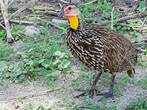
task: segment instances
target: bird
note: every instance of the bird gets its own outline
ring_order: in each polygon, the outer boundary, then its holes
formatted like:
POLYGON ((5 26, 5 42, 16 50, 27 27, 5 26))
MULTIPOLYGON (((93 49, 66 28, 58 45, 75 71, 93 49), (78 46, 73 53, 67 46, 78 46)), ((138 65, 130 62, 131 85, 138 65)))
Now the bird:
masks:
POLYGON ((84 24, 80 23, 80 11, 78 7, 75 5, 71 4, 65 7, 64 8, 64 18, 69 21, 69 27, 67 30, 65 39, 66 43, 72 54, 72 55, 89 68, 96 70, 96 74, 95 79, 92 84, 90 89, 89 92, 92 97, 97 92, 96 85, 101 76, 101 74, 107 71, 111 74, 111 78, 112 82, 110 86, 110 90, 108 92, 104 93, 99 93, 100 96, 100 94, 108 97, 112 97, 114 94, 113 95, 113 90, 115 79, 116 74, 125 71, 129 75, 127 76, 133 77, 135 72, 135 66, 137 62, 137 51, 136 49, 131 42, 131 41, 122 35, 101 25, 97 24, 84 24))

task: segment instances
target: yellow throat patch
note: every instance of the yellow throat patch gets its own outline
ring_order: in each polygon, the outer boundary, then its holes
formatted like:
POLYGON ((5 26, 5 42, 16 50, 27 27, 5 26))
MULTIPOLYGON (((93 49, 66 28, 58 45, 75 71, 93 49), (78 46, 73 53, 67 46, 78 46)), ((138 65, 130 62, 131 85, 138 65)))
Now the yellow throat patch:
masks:
POLYGON ((70 24, 70 28, 75 29, 73 30, 77 30, 79 25, 79 23, 78 16, 68 16, 68 17, 70 24))

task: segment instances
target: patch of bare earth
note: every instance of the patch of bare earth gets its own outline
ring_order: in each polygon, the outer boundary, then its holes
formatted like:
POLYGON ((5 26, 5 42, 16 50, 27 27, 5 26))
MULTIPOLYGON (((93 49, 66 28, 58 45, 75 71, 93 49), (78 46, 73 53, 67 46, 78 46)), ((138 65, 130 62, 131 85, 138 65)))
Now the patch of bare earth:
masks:
MULTIPOLYGON (((79 77, 80 71, 80 69, 76 67, 73 67, 73 69, 75 73, 73 74, 68 75, 60 77, 54 84, 55 84, 53 88, 49 88, 46 83, 45 83, 42 81, 36 81, 31 83, 27 85, 17 84, 9 84, 9 83, 0 87, 0 110, 21 110, 25 108, 30 104, 34 107, 39 107, 39 105, 43 106, 46 108, 51 108, 54 110, 65 110, 66 106, 70 105, 72 103, 76 104, 82 102, 82 98, 72 98, 76 95, 80 93, 81 92, 76 91, 72 86, 72 81, 79 77)), ((115 103, 118 109, 119 110, 124 110, 128 104, 130 102, 138 98, 140 95, 145 96, 146 96, 147 92, 147 90, 144 90, 144 89, 133 84, 128 84, 128 85, 122 93, 122 95, 118 97, 115 97, 113 101, 108 99, 108 104, 113 104, 115 103)), ((146 75, 147 73, 147 69, 146 69, 142 67, 136 67, 136 75, 135 75, 133 80, 139 80, 143 79, 146 75)), ((120 76, 117 77, 121 77, 122 74, 120 74, 120 76)))
MULTIPOLYGON (((130 102, 136 99, 141 96, 145 96, 146 98, 147 94, 147 90, 140 87, 136 86, 133 84, 129 84, 126 88, 124 92, 123 92, 121 97, 119 97, 118 104, 117 103, 117 108, 120 110, 124 110, 127 106, 129 103, 130 102)), ((146 76, 147 76, 147 69, 143 67, 139 66, 137 66, 136 69, 136 74, 135 74, 133 79, 132 80, 138 81, 142 79, 146 76)))
POLYGON ((61 108, 59 109, 62 110, 62 107, 60 107, 62 104, 58 98, 57 94, 59 94, 57 89, 53 90, 55 89, 50 90, 47 85, 42 82, 38 81, 40 82, 36 81, 38 82, 33 82, 28 85, 14 84, 9 84, 5 86, 1 86, 0 89, 0 110, 20 110, 27 109, 27 107, 29 107, 30 103, 34 108, 32 109, 37 109, 37 107, 42 106, 46 108, 46 109, 51 107, 55 109, 57 108, 61 108))

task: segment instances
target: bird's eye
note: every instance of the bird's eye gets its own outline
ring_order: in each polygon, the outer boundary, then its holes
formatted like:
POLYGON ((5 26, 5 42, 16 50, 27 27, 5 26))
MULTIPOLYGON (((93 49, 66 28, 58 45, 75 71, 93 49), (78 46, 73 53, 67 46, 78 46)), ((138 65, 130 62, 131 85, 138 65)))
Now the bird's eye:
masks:
POLYGON ((71 10, 73 8, 69 7, 68 6, 68 10, 71 10))

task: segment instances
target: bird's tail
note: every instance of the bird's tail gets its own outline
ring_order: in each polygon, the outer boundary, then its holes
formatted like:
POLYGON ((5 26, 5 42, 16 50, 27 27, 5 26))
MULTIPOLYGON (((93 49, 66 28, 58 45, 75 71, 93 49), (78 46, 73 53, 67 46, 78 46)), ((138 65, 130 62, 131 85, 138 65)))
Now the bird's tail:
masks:
POLYGON ((135 48, 138 54, 142 54, 145 53, 145 49, 147 45, 147 42, 144 42, 136 43, 134 41, 133 45, 135 48))

